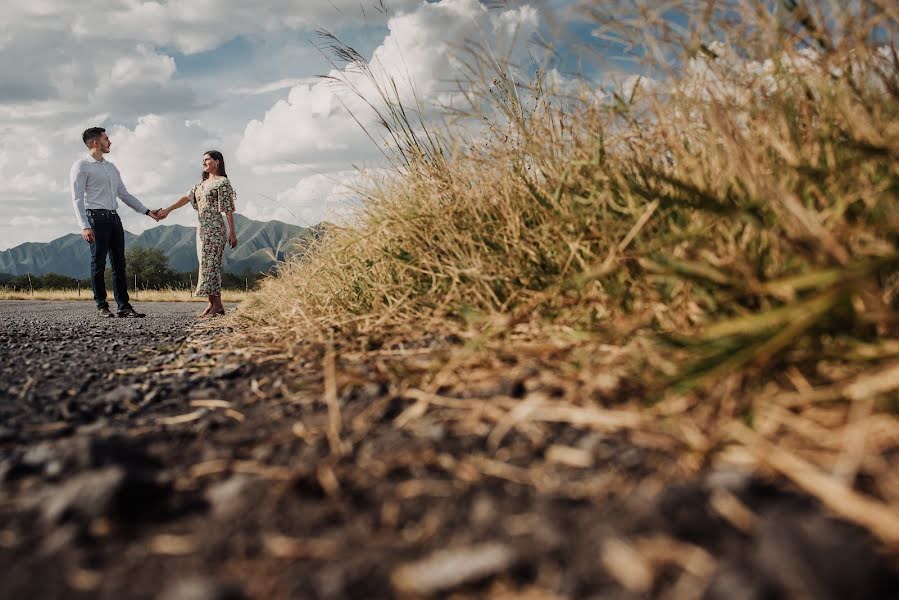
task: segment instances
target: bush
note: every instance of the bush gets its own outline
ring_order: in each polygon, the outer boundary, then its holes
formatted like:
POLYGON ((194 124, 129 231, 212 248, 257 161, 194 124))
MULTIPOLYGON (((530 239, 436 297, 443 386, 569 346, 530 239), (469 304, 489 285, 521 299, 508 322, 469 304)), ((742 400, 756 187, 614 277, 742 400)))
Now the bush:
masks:
MULTIPOLYGON (((47 289, 57 290, 62 289, 72 289, 78 287, 80 281, 69 276, 52 273, 41 275, 29 275, 29 274, 14 276, 3 283, 3 287, 12 290, 47 289)), ((84 287, 90 288, 90 284, 89 280, 82 280, 80 284, 84 287)))
MULTIPOLYGON (((730 14, 699 10, 687 1, 671 8, 682 11, 690 25, 679 35, 662 16, 619 1, 593 13, 608 34, 666 61, 645 66, 655 77, 598 97, 592 88, 572 99, 541 76, 522 94, 500 92, 520 87, 507 67, 487 76, 480 99, 494 102, 487 142, 465 146, 461 132, 431 130, 410 120, 397 99, 384 89, 380 118, 398 143, 396 176, 376 183, 356 223, 313 243, 302 259, 289 262, 244 315, 246 319, 281 324, 290 305, 298 336, 325 335, 335 328, 351 333, 437 318, 462 323, 471 312, 530 315, 556 324, 596 330, 624 322, 645 324, 677 344, 687 343, 682 334, 716 320, 728 320, 694 339, 696 362, 687 379, 773 358, 805 339, 851 332, 865 339, 896 330, 895 319, 883 319, 896 299, 899 228, 896 163, 899 152, 899 84, 894 51, 876 42, 897 23, 857 20, 851 11, 832 10, 825 28, 803 12, 741 10, 742 26, 730 14)), ((345 51, 357 70, 371 69, 355 51, 345 51)))
POLYGON ((131 247, 126 250, 126 264, 131 286, 136 280, 138 289, 161 289, 172 286, 175 281, 175 273, 169 268, 168 258, 161 249, 155 248, 131 247))

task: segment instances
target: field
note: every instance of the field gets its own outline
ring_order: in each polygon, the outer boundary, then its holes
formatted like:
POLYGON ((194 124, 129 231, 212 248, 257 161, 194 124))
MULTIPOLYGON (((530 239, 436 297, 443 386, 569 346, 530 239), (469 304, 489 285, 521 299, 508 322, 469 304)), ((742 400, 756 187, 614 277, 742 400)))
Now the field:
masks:
MULTIPOLYGON (((83 301, 92 301, 92 294, 90 289, 39 290, 30 291, 12 291, 0 288, 0 300, 83 301)), ((189 290, 138 290, 129 292, 131 300, 135 302, 205 302, 207 298, 195 296, 189 290)), ((246 292, 227 290, 223 290, 222 295, 223 302, 235 303, 240 302, 248 296, 246 292)), ((112 300, 111 291, 108 299, 112 300)))

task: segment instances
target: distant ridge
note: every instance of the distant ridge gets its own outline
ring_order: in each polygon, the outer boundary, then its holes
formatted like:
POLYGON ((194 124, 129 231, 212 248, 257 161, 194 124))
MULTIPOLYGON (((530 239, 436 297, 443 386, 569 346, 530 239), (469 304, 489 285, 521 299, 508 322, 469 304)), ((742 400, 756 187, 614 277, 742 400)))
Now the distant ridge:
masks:
MULTIPOLYGON (((283 261, 293 251, 297 240, 313 236, 313 229, 292 225, 278 221, 259 222, 236 214, 234 216, 239 242, 236 249, 225 248, 224 271, 237 274, 267 271, 278 261, 283 261)), ((0 272, 12 275, 56 273, 77 278, 83 278, 89 276, 90 248, 78 234, 69 234, 45 243, 28 242, 0 252, 0 272)), ((126 248, 133 246, 162 249, 168 257, 170 267, 177 272, 191 271, 199 268, 196 250, 196 228, 177 225, 163 225, 149 229, 138 235, 125 231, 126 248)))

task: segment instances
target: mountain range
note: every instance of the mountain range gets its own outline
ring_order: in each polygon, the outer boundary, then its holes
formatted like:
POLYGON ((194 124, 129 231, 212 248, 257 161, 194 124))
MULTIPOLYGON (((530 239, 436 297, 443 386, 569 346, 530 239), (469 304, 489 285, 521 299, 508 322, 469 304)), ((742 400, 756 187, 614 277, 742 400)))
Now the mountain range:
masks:
MULTIPOLYGON (((293 252, 299 239, 311 237, 315 228, 307 228, 276 221, 260 222, 235 214, 234 219, 239 241, 235 249, 226 248, 224 256, 224 271, 236 274, 263 272, 268 270, 278 261, 282 261, 293 252)), ((28 273, 35 275, 54 273, 79 278, 89 277, 90 249, 79 234, 69 234, 45 243, 29 242, 0 252, 0 274, 21 275, 28 273)), ((133 246, 160 249, 167 255, 171 269, 177 272, 194 271, 199 267, 196 248, 196 228, 177 225, 161 225, 149 229, 138 235, 125 231, 126 249, 133 246)))

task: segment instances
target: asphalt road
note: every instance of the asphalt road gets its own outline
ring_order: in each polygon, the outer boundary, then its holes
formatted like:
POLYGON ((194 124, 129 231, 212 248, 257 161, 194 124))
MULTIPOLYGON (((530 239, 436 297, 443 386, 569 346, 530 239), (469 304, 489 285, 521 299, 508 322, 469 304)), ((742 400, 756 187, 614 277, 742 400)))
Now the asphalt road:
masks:
POLYGON ((176 489, 174 482, 187 476, 186 469, 207 453, 231 452, 232 440, 215 441, 208 432, 222 430, 228 435, 242 416, 201 408, 203 419, 174 420, 171 431, 165 420, 192 410, 191 400, 243 395, 244 390, 234 392, 243 365, 221 347, 218 336, 229 331, 227 322, 218 318, 196 327, 200 303, 137 303, 136 308, 148 314, 144 319, 98 319, 92 302, 4 301, 0 303, 0 599, 52 598, 81 599, 234 598, 226 587, 196 581, 205 571, 196 565, 186 565, 177 575, 170 564, 149 563, 154 554, 150 540, 172 522, 206 512, 207 503, 196 491, 176 489), (102 563, 102 579, 82 576, 102 563))
POLYGON ((31 425, 61 420, 79 422, 79 412, 95 413, 89 403, 120 385, 112 375, 115 371, 132 368, 152 361, 157 363, 171 357, 186 337, 202 305, 198 303, 136 303, 136 308, 148 315, 142 319, 98 319, 93 302, 53 301, 0 301, 0 427, 14 427, 24 421, 31 425))
MULTIPOLYGON (((558 423, 537 438, 520 433, 493 454, 455 406, 431 407, 402 427, 397 422, 411 404, 387 386, 383 355, 340 357, 334 368, 345 383, 336 396, 342 422, 336 441, 329 434, 334 419, 321 368, 324 349, 298 345, 296 355, 257 359, 231 337, 228 320, 194 328, 195 304, 141 304, 146 320, 97 320, 91 303, 0 301, 0 600, 44 599, 91 600, 250 600, 376 598, 449 596, 415 591, 459 587, 458 597, 785 599, 896 598, 899 576, 894 557, 880 551, 867 532, 833 517, 820 503, 783 482, 713 466, 671 483, 657 475, 683 459, 680 445, 638 445, 625 433, 602 434, 558 423), (714 505, 714 495, 724 490, 751 519, 749 528, 734 526, 714 505), (547 459, 546 440, 587 454, 595 466, 569 465, 547 459), (662 548, 658 565, 636 550, 623 551, 612 563, 600 561, 601 549, 637 539, 636 548, 662 548), (654 587, 634 591, 628 563, 649 574, 654 587)), ((482 427, 480 407, 463 416, 482 427)))

